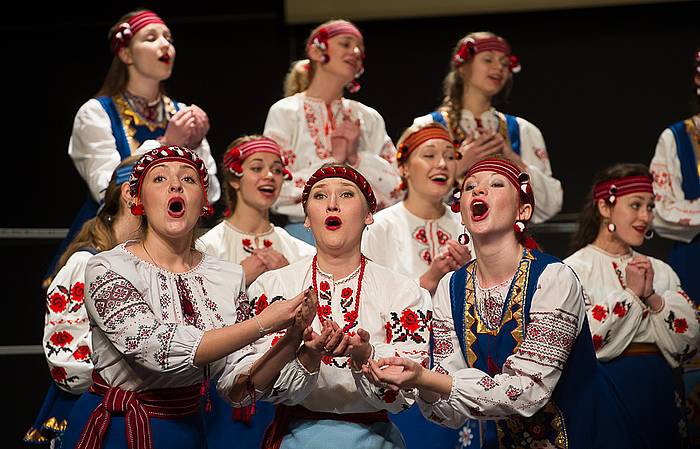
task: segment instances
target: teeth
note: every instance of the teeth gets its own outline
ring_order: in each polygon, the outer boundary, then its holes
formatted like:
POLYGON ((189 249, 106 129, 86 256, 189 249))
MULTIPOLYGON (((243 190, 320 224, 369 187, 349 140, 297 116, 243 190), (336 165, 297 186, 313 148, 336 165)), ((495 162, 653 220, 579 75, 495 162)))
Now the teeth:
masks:
POLYGON ((440 175, 441 176, 436 176, 432 178, 432 180, 437 181, 445 181, 448 179, 444 176, 440 175))

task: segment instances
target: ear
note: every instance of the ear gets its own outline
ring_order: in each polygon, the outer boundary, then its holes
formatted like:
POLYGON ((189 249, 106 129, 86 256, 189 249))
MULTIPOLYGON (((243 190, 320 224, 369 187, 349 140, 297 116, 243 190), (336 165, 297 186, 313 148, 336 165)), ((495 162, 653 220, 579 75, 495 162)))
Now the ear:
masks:
POLYGON ((518 219, 525 221, 529 221, 532 217, 533 209, 532 205, 528 203, 524 203, 526 204, 521 205, 518 216, 518 219))
POLYGON ((402 163, 404 164, 399 165, 399 172, 402 177, 408 179, 408 170, 406 167, 406 163, 402 163))
POLYGON ((238 191, 240 188, 240 179, 238 178, 233 178, 229 180, 229 186, 232 188, 236 191, 238 191))
POLYGON ((311 225, 310 219, 307 215, 304 220, 304 227, 308 229, 310 229, 311 225))
POLYGON ((124 182, 120 187, 120 194, 121 200, 127 204, 127 205, 131 204, 134 200, 130 192, 130 186, 128 182, 124 182))
POLYGON ((314 62, 318 64, 322 64, 323 60, 323 52, 319 49, 313 45, 309 47, 308 52, 308 56, 310 60, 310 61, 314 62))
POLYGON ((611 217, 612 210, 612 206, 606 201, 604 199, 600 199, 596 201, 596 206, 601 217, 608 219, 611 217))
POLYGON ((130 65, 133 64, 133 58, 131 53, 131 49, 127 46, 119 49, 117 55, 122 62, 126 65, 130 65))
POLYGON ((374 223, 374 221, 373 214, 370 212, 368 212, 364 220, 364 224, 367 225, 374 223))

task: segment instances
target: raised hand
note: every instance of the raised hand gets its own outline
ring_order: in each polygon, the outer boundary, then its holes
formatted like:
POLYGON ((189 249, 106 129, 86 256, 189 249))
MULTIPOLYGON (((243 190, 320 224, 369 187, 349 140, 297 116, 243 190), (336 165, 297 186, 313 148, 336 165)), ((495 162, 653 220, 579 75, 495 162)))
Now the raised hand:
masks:
POLYGON ((310 327, 317 313, 318 299, 315 290, 312 288, 308 288, 301 307, 298 309, 295 318, 294 326, 298 329, 303 331, 310 327))
POLYGON ((210 128, 209 118, 203 109, 196 105, 192 104, 189 108, 195 120, 194 121, 192 133, 189 144, 189 148, 193 149, 199 147, 202 141, 206 136, 210 128))
POLYGON ((464 265, 473 258, 470 250, 466 245, 462 245, 458 242, 451 239, 447 241, 447 247, 448 253, 456 263, 458 266, 458 268, 464 265))
POLYGON ((634 259, 628 263, 625 269, 625 279, 627 286, 637 297, 641 298, 644 296, 646 284, 646 269, 638 264, 637 263, 633 263, 634 259))
POLYGON ((360 327, 355 334, 349 337, 350 346, 348 347, 348 351, 351 357, 352 364, 358 369, 367 362, 372 355, 373 349, 370 343, 370 334, 365 330, 360 327))
POLYGON ((268 305, 257 317, 261 326, 271 332, 283 330, 291 326, 296 320, 297 311, 302 309, 303 303, 308 291, 303 291, 294 298, 286 300, 278 300, 268 305))
POLYGON ((169 121, 164 135, 161 139, 161 143, 165 145, 175 145, 187 147, 193 139, 195 121, 196 119, 189 107, 181 109, 172 116, 169 121))
POLYGON ((653 282, 654 278, 654 272, 653 267, 650 260, 645 256, 640 255, 634 257, 629 263, 628 265, 633 265, 644 270, 645 279, 644 280, 644 287, 642 291, 640 298, 647 298, 653 294, 654 292, 653 282))
POLYGON ((253 254, 262 260, 265 266, 267 271, 277 269, 289 265, 289 263, 285 256, 275 250, 271 248, 262 248, 254 250, 253 254))
POLYGON ((422 373, 425 368, 419 364, 409 359, 398 357, 391 357, 369 362, 363 366, 363 373, 372 383, 376 385, 390 388, 394 390, 403 389, 414 388, 419 386, 419 380, 422 373))
POLYGON ((458 173, 461 177, 471 166, 484 157, 491 156, 502 153, 504 148, 504 138, 498 133, 494 133, 493 131, 481 129, 479 133, 478 137, 468 136, 459 147, 459 151, 462 155, 462 159, 458 161, 458 173))

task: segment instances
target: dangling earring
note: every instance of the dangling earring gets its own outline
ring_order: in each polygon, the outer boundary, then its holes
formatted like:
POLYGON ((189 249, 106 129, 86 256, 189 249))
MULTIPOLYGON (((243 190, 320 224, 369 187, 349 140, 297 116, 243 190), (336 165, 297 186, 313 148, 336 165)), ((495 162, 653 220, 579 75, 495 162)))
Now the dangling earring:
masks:
POLYGON ((519 236, 523 234, 525 230, 526 226, 524 222, 521 220, 516 220, 513 226, 515 233, 519 236))
POLYGON ((200 215, 201 216, 205 217, 209 217, 213 216, 214 212, 214 208, 210 205, 208 203, 207 205, 203 206, 202 211, 200 215))
POLYGON ((460 213, 461 209, 460 204, 461 194, 460 187, 459 189, 458 187, 454 189, 452 197, 450 203, 450 208, 452 212, 456 213, 460 213))
POLYGON ((465 246, 469 243, 470 239, 470 238, 467 232, 466 231, 466 226, 464 229, 464 232, 458 236, 458 241, 461 245, 465 246))
POLYGON ((652 239, 654 237, 655 233, 653 229, 649 229, 645 232, 644 237, 647 241, 648 240, 652 239))
POLYGON ((608 223, 607 225, 607 229, 610 233, 614 233, 616 230, 616 225, 613 223, 608 223))
POLYGON ((330 59, 327 53, 323 53, 322 58, 322 63, 324 64, 328 63, 330 59))
POLYGON ((132 215, 139 216, 145 215, 145 209, 142 203, 132 203, 130 206, 130 210, 132 214, 132 215))

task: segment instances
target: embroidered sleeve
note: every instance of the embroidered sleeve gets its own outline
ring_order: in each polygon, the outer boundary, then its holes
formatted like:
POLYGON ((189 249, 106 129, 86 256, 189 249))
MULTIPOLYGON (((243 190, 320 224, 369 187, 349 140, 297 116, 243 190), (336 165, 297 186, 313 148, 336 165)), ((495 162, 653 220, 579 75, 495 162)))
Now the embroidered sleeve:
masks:
POLYGON ((92 342, 87 312, 84 305, 84 292, 85 268, 91 254, 87 252, 78 252, 69 258, 67 263, 57 274, 47 292, 44 334, 44 350, 52 379, 62 389, 70 393, 79 394, 85 391, 91 385, 93 365, 91 360, 92 342))
POLYGON ((88 265, 85 282, 89 285, 86 300, 88 312, 95 325, 125 357, 132 359, 150 370, 175 374, 199 369, 193 365, 193 357, 204 332, 196 327, 178 323, 166 323, 158 320, 148 301, 134 285, 131 281, 111 269, 100 264, 88 265))
POLYGON ((692 301, 685 293, 681 287, 679 279, 671 267, 663 263, 654 264, 654 288, 662 297, 664 301, 664 307, 657 313, 651 313, 649 317, 650 330, 657 345, 667 361, 672 367, 676 367, 689 360, 697 351, 697 347, 699 332, 698 316, 699 312, 692 301))
POLYGON ((539 129, 532 124, 522 119, 518 118, 521 140, 521 158, 527 166, 527 170, 530 177, 537 206, 533 213, 533 223, 540 223, 546 221, 561 211, 563 202, 563 190, 560 181, 553 176, 547 151, 543 137, 539 129))
POLYGON ((685 241, 690 241, 700 230, 700 200, 686 200, 682 187, 682 174, 675 141, 671 129, 666 129, 660 136, 655 153, 650 165, 650 170, 653 176, 654 190, 656 203, 655 212, 654 228, 662 234, 685 241))
POLYGON ((211 153, 210 145, 205 137, 198 147, 194 151, 204 160, 209 176, 209 184, 207 192, 207 196, 210 203, 213 204, 219 200, 221 193, 219 181, 216 175, 217 171, 217 165, 211 153))
MULTIPOLYGON (((370 341, 374 348, 374 359, 396 356, 408 358, 427 367, 429 363, 429 351, 430 329, 432 318, 431 302, 429 293, 412 282, 406 279, 405 287, 397 290, 396 294, 387 297, 391 298, 383 329, 378 329, 370 335, 370 341)), ((376 386, 369 382, 362 372, 353 370, 353 375, 357 388, 368 402, 379 409, 385 409, 393 413, 397 413, 410 407, 415 401, 415 390, 406 390, 394 391, 376 386)))
POLYGON ((493 376, 474 368, 465 368, 452 373, 453 385, 451 395, 432 404, 420 401, 423 412, 429 419, 457 429, 467 418, 488 419, 497 419, 513 415, 531 416, 548 402, 555 388, 573 345, 579 333, 585 315, 580 284, 571 270, 563 264, 550 264, 540 276, 536 292, 533 296, 529 322, 524 340, 516 352, 505 360, 501 373, 493 376))

